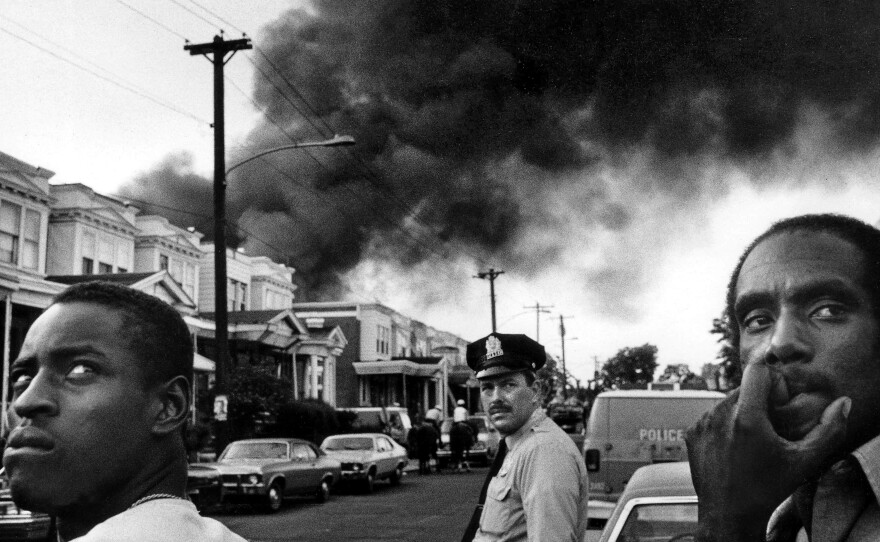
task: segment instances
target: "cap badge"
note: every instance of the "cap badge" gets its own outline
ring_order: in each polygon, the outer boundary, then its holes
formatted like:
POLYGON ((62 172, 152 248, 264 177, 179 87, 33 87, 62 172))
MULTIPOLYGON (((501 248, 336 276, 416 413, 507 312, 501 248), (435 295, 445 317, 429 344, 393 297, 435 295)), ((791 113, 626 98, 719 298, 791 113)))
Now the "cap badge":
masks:
POLYGON ((504 354, 501 344, 500 339, 494 336, 489 336, 486 341, 486 352, 485 359, 489 359, 500 356, 504 354))

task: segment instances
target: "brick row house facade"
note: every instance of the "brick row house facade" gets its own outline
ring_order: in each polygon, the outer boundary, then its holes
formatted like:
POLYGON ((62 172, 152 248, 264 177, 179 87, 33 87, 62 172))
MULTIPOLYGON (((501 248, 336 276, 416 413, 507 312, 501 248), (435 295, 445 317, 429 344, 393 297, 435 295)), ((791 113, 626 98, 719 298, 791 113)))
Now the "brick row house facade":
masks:
MULTIPOLYGON (((3 301, 0 317, 3 349, 3 407, 8 403, 8 364, 17 354, 29 326, 49 304, 52 297, 70 284, 98 279, 118 282, 157 296, 178 309, 192 333, 196 373, 194 396, 204 396, 214 383, 214 247, 193 228, 181 228, 161 216, 145 214, 125 201, 98 193, 83 184, 48 184, 54 173, 0 152, 0 297, 3 301)), ((291 382, 294 398, 318 398, 336 407, 404 403, 415 413, 462 396, 461 385, 467 379, 463 356, 466 342, 377 304, 295 303, 294 269, 269 258, 227 249, 227 298, 231 363, 266 363, 274 365, 277 375, 291 382)))

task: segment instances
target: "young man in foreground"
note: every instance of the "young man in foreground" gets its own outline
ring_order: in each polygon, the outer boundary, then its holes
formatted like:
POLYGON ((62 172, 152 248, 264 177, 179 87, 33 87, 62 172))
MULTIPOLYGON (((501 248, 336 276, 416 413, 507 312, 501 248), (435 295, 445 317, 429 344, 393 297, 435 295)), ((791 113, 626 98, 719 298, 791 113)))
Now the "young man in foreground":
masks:
POLYGON ((181 317, 172 307, 151 296, 116 284, 93 282, 73 286, 58 295, 51 306, 33 323, 9 374, 14 393, 9 414, 12 428, 3 459, 15 503, 23 508, 55 515, 60 539, 67 541, 211 541, 236 542, 244 540, 215 520, 202 518, 186 497, 187 467, 183 431, 189 412, 193 357, 191 337, 181 317))

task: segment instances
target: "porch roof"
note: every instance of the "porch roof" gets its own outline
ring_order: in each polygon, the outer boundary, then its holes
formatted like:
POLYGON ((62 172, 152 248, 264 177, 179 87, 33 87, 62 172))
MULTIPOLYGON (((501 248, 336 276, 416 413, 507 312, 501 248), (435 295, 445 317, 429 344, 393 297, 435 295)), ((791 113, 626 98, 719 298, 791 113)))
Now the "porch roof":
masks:
POLYGON ((404 375, 431 378, 438 376, 440 372, 440 367, 438 362, 431 363, 427 362, 422 358, 417 361, 403 358, 397 358, 389 360, 367 361, 359 361, 352 364, 357 375, 363 375, 399 374, 404 375))

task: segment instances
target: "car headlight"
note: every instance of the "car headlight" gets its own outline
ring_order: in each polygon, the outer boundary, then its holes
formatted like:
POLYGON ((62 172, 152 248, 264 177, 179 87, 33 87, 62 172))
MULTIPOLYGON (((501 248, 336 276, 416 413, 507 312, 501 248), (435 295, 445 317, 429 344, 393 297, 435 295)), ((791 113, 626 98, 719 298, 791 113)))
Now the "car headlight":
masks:
POLYGON ((255 474, 252 474, 248 476, 248 483, 254 485, 256 485, 260 483, 261 479, 259 475, 255 474))
POLYGON ((351 466, 354 471, 358 471, 362 470, 363 467, 362 464, 355 463, 351 466))

